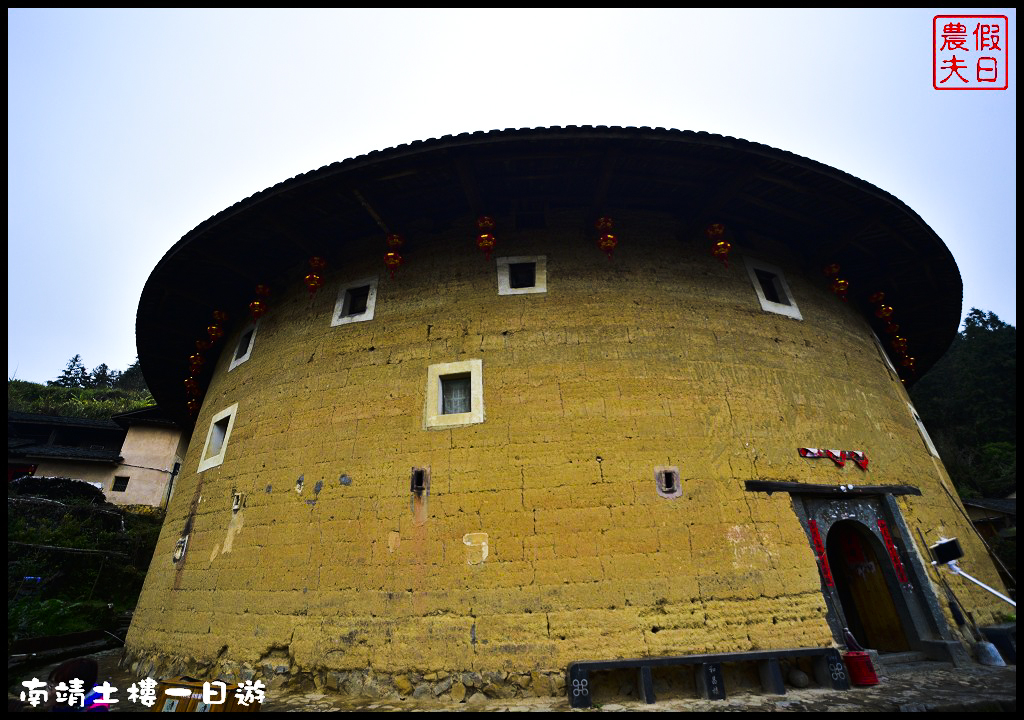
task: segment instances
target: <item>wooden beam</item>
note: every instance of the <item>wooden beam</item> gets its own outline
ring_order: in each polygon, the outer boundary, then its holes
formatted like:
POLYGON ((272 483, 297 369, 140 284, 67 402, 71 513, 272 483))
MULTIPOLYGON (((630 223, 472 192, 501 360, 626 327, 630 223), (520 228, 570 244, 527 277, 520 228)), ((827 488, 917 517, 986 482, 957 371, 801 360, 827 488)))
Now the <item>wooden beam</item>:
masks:
POLYGON ((898 495, 922 495, 921 490, 913 486, 901 485, 884 485, 862 486, 812 484, 806 483, 777 481, 745 481, 745 490, 753 492, 765 492, 769 494, 776 492, 787 492, 791 494, 805 494, 824 495, 832 497, 843 497, 885 494, 898 495))

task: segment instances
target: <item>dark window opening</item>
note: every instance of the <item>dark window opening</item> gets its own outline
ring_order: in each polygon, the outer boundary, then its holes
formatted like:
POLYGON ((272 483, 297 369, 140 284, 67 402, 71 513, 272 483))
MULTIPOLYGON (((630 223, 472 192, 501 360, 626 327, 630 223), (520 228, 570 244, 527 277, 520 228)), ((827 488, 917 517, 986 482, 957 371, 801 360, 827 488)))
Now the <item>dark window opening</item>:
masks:
POLYGON ((207 457, 212 457, 220 454, 226 436, 229 423, 231 418, 229 416, 221 419, 214 423, 211 434, 207 457))
POLYGON ((345 299, 342 314, 344 316, 360 315, 367 311, 370 286, 368 285, 346 290, 345 299))
POLYGON ((242 336, 236 349, 235 360, 238 360, 245 356, 249 350, 255 329, 251 329, 242 336))
POLYGON ((509 264, 509 284, 510 288, 527 288, 536 286, 536 263, 531 262, 529 263, 515 263, 509 264))
POLYGON ((417 496, 422 496, 428 493, 430 481, 429 469, 425 468, 414 468, 412 470, 410 480, 410 492, 417 496))
POLYGON ((129 477, 119 476, 115 476, 111 490, 115 492, 124 492, 128 485, 129 481, 129 477))
POLYGON ((754 271, 766 300, 773 303, 785 305, 791 305, 789 299, 786 295, 777 276, 773 273, 759 269, 755 269, 754 271))
POLYGON ((675 499, 682 496, 682 491, 680 475, 677 467, 656 467, 654 472, 656 484, 656 489, 659 496, 668 499, 675 499))
POLYGON ((661 488, 664 493, 671 494, 676 492, 678 488, 678 477, 673 471, 666 471, 661 474, 660 483, 661 481, 661 488))
POLYGON ((469 375, 441 377, 441 397, 442 403, 441 414, 455 414, 471 412, 471 379, 469 375))

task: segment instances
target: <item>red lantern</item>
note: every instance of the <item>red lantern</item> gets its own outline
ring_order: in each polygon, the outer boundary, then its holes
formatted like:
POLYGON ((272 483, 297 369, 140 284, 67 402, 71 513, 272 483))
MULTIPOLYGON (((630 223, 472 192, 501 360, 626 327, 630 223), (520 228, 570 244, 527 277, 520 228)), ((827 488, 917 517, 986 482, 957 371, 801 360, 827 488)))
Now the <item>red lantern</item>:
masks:
POLYGON ((200 403, 194 399, 190 399, 187 403, 187 408, 191 417, 197 414, 200 408, 200 403))
POLYGON ((916 359, 910 356, 902 358, 901 365, 912 371, 915 369, 915 365, 916 359))
POLYGON ((892 321, 886 321, 886 333, 888 334, 895 335, 899 330, 900 326, 892 321))
POLYGON ((202 352, 209 350, 212 346, 210 342, 206 340, 196 340, 195 345, 197 351, 202 352))
POLYGON ((325 259, 319 256, 314 256, 310 258, 309 263, 310 267, 315 271, 324 269, 328 265, 325 259))
POLYGON ((722 261, 726 268, 728 266, 728 256, 732 246, 730 242, 725 238, 726 227, 720 223, 711 223, 705 229, 705 235, 712 242, 711 251, 711 255, 722 261))
POLYGON ((221 325, 213 324, 207 327, 207 332, 212 342, 216 342, 219 338, 223 336, 223 329, 221 325))
POLYGON ((199 373, 204 363, 203 357, 198 353, 189 356, 189 364, 190 372, 194 375, 199 373))
POLYGON ((219 310, 215 310, 212 315, 214 320, 217 324, 223 324, 228 320, 228 316, 226 312, 219 310))
POLYGON ((896 335, 891 342, 891 346, 896 352, 902 356, 905 356, 907 352, 907 348, 908 344, 906 338, 896 335))
POLYGON ((880 291, 873 294, 869 297, 869 302, 875 305, 881 304, 885 297, 885 293, 880 291))
POLYGON ((618 243, 617 237, 610 233, 604 233, 599 238, 597 242, 598 247, 605 253, 611 262, 613 253, 618 243))
POLYGON ((722 239, 714 243, 712 247, 712 255, 722 261, 726 268, 728 268, 728 256, 731 249, 731 243, 727 240, 722 239))
POLYGON ((477 239, 477 246, 485 253, 485 257, 488 261, 496 243, 496 239, 494 235, 490 233, 481 233, 477 239))
POLYGON ((386 246, 395 250, 396 250, 404 245, 404 238, 402 235, 393 233, 387 235, 386 240, 386 246))
POLYGON ((490 216, 481 216, 476 223, 480 231, 476 243, 479 249, 485 253, 485 258, 489 261, 492 252, 496 244, 496 236, 491 232, 495 227, 495 221, 490 216))
POLYGON ((196 397, 199 393, 199 387, 197 382, 194 377, 191 376, 185 379, 184 384, 186 392, 189 397, 196 397))
POLYGON ((250 312, 254 321, 256 321, 266 313, 267 307, 265 303, 259 300, 257 300, 250 303, 249 306, 250 312))
POLYGON ((883 319, 887 319, 892 315, 894 311, 892 307, 887 305, 880 305, 875 312, 876 317, 883 319))
POLYGON ((260 284, 256 286, 255 291, 257 295, 263 298, 269 297, 271 293, 270 287, 264 284, 260 284))
POLYGON ((319 288, 324 284, 321 276, 315 273, 309 273, 304 277, 304 281, 308 289, 311 296, 313 296, 319 288))
POLYGON ((610 232, 613 226, 613 221, 610 217, 602 216, 596 221, 595 226, 598 230, 604 233, 610 232))
POLYGON ((390 272, 390 277, 393 279, 398 268, 404 261, 402 256, 397 252, 388 252, 385 256, 384 261, 390 272))
POLYGON ((708 239, 714 243, 723 238, 726 229, 724 225, 720 223, 712 223, 705 228, 705 233, 708 239))
POLYGON ((849 285, 849 281, 836 277, 833 281, 831 287, 833 292, 844 302, 847 300, 847 296, 849 285))
POLYGON ((833 263, 823 268, 823 274, 827 277, 832 277, 837 276, 840 271, 840 267, 837 263, 833 263))

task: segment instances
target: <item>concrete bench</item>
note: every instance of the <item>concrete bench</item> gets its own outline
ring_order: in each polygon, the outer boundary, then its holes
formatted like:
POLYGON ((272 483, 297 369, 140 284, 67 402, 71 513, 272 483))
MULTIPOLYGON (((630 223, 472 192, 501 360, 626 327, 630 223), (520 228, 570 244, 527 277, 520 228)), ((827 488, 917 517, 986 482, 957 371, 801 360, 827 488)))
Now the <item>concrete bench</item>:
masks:
POLYGON ((762 686, 765 693, 782 695, 786 692, 779 661, 792 658, 811 658, 816 681, 821 685, 839 690, 846 690, 850 687, 844 664, 838 651, 833 648, 797 648, 793 649, 662 657, 655 657, 602 661, 585 661, 570 663, 567 672, 567 692, 571 708, 591 708, 590 673, 605 670, 636 669, 638 696, 650 704, 655 702, 652 675, 652 668, 692 665, 696 666, 695 673, 698 696, 705 699, 724 700, 727 695, 721 668, 724 663, 757 662, 762 686))

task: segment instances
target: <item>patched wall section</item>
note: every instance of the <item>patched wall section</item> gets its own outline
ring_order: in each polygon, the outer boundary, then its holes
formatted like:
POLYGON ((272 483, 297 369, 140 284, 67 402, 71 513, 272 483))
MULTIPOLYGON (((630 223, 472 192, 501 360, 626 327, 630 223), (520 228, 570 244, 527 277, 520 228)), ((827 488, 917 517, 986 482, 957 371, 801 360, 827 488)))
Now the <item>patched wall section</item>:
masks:
MULTIPOLYGON (((803 315, 801 320, 764 312, 741 262, 726 268, 696 245, 678 242, 673 224, 617 216, 621 240, 612 263, 574 232, 501 233, 501 252, 547 257, 547 293, 501 296, 494 293, 494 269, 459 232, 408 258, 395 280, 380 279, 373 321, 331 327, 337 286, 379 271, 377 245, 354 245, 353 260, 326 274, 324 288, 310 300, 300 282, 261 319, 259 344, 248 361, 228 373, 225 352, 206 397, 130 634, 128 648, 135 659, 187 658, 216 670, 219 663, 327 674, 368 668, 399 678, 407 673, 560 671, 572 660, 827 645, 832 643, 815 558, 788 495, 748 493, 743 482, 754 479, 918 485, 926 495, 901 502, 907 523, 960 536, 985 582, 998 583, 940 485, 941 477, 906 410, 906 393, 885 368, 863 319, 815 278, 803 277, 790 258, 763 245, 756 254, 782 268, 803 315), (486 421, 465 427, 425 430, 422 424, 428 366, 481 358, 486 421), (202 443, 214 412, 238 403, 230 447, 221 465, 196 474, 202 443), (795 452, 801 446, 857 448, 871 456, 870 471, 809 462, 795 452), (431 468, 426 522, 417 522, 409 468, 431 468), (657 466, 679 467, 682 495, 670 502, 658 494, 650 472, 657 466), (191 538, 184 562, 171 563, 172 549, 187 526, 191 538), (232 518, 233 493, 245 494, 244 523, 232 518)), ((995 605, 972 595, 981 620, 995 605)))

